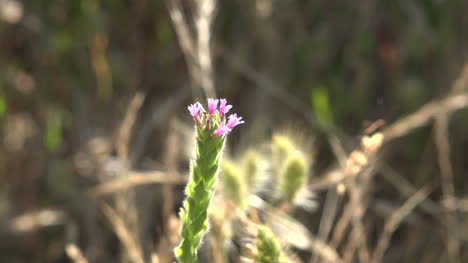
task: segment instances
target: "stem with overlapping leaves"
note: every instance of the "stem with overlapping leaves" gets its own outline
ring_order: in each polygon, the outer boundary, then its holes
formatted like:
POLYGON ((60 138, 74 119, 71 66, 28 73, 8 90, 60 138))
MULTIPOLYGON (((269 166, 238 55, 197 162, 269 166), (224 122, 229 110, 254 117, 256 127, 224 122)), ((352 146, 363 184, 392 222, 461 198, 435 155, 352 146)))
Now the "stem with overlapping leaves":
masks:
POLYGON ((208 211, 214 192, 219 170, 219 165, 226 139, 227 134, 237 125, 243 123, 242 118, 233 113, 226 119, 226 114, 232 106, 227 104, 225 99, 217 100, 209 98, 208 101, 208 112, 206 112, 202 105, 198 102, 189 106, 188 109, 196 124, 196 132, 195 155, 193 160, 191 160, 190 177, 186 190, 186 198, 180 213, 182 224, 182 239, 175 251, 176 256, 180 263, 197 263, 197 251, 201 243, 203 236, 209 227, 208 222, 208 211))

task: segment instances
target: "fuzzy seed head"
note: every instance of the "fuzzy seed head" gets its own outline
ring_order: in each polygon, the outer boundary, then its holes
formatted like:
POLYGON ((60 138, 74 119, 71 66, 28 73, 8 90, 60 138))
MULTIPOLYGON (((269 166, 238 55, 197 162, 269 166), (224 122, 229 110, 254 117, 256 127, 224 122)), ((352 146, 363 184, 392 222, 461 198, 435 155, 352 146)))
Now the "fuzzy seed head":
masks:
POLYGON ((295 147, 294 144, 291 139, 286 136, 277 134, 273 136, 273 141, 272 139, 273 145, 273 152, 277 161, 281 161, 285 159, 290 153, 295 151, 295 147))
POLYGON ((246 208, 246 184, 243 177, 240 169, 233 163, 229 161, 223 161, 221 168, 221 177, 223 188, 223 192, 225 196, 238 206, 242 208, 246 208))
POLYGON ((285 161, 281 170, 280 175, 280 191, 283 197, 287 202, 292 203, 296 194, 301 187, 305 184, 307 177, 308 172, 308 168, 307 163, 304 157, 301 153, 297 151, 289 156, 285 161))
POLYGON ((281 246, 273 232, 266 226, 259 226, 258 231, 256 243, 256 249, 255 258, 256 262, 261 263, 287 263, 286 259, 281 249, 281 246))
POLYGON ((247 187, 251 189, 257 182, 259 178, 259 176, 261 168, 261 163, 262 161, 259 154, 255 151, 253 150, 249 150, 244 156, 243 162, 243 166, 244 174, 247 185, 247 187))

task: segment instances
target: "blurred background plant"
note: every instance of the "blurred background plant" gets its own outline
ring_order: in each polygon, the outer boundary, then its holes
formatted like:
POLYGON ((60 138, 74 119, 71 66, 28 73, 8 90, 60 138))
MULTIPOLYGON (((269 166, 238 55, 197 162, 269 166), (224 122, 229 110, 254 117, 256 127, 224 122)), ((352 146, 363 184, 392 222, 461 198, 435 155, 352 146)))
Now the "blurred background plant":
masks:
POLYGON ((211 213, 211 229, 200 252, 201 262, 222 262, 259 261, 257 240, 258 228, 269 229, 276 240, 273 245, 291 262, 468 262, 468 192, 466 152, 468 148, 468 93, 468 38, 467 1, 457 0, 384 1, 266 0, 215 1, 209 0, 123 1, 66 0, 0 0, 0 262, 173 262, 172 249, 179 240, 180 223, 176 215, 182 202, 192 144, 193 128, 185 105, 208 96, 227 97, 246 120, 243 130, 230 135, 225 163, 211 213))

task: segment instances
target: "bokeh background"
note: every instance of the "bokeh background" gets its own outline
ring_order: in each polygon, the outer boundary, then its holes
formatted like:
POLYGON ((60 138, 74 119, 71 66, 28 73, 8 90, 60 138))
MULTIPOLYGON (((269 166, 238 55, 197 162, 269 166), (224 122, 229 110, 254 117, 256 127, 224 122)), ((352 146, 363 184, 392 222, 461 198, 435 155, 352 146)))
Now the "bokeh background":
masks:
MULTIPOLYGON (((172 262, 171 251, 178 238, 178 219, 193 141, 192 121, 186 110, 187 104, 210 97, 227 98, 246 122, 229 136, 225 159, 240 160, 249 149, 268 149, 273 135, 284 134, 307 154, 310 166, 306 185, 309 207, 269 200, 276 190, 265 185, 255 194, 270 202, 274 218, 289 220, 296 226, 275 232, 291 262, 468 262, 468 110, 467 86, 468 80, 468 0, 364 0, 360 1, 292 0, 137 0, 0 0, 0 262, 172 262), (382 146, 367 156, 363 139, 383 135, 382 146), (355 175, 347 174, 357 152, 366 154, 355 175), (303 248, 287 240, 296 235, 305 235, 311 245, 303 248), (383 253, 378 244, 384 238, 383 253)), ((234 218, 224 240, 228 245, 220 249, 205 241, 201 262, 241 262, 250 256, 241 249, 245 240, 239 237, 234 218), (221 260, 215 254, 222 249, 228 256, 221 260)), ((254 221, 251 214, 264 213, 266 208, 252 201, 245 216, 256 223, 265 223, 262 215, 254 221)), ((216 206, 214 214, 230 203, 224 198, 224 205, 216 206)))

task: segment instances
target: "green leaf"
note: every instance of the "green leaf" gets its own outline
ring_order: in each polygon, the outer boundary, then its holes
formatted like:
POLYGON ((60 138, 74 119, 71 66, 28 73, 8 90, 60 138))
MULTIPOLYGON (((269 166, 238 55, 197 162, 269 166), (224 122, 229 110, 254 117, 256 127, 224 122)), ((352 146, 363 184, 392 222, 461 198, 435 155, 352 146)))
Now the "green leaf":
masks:
POLYGON ((45 142, 48 150, 52 152, 54 151, 61 145, 62 141, 62 120, 61 116, 56 113, 52 113, 47 122, 47 125, 45 142))
POLYGON ((73 45, 73 41, 72 37, 70 33, 66 31, 59 31, 54 35, 52 40, 54 45, 59 52, 65 52, 69 51, 72 47, 73 45))
POLYGON ((7 108, 7 102, 5 98, 5 97, 0 95, 0 119, 4 117, 3 116, 6 114, 7 108))
POLYGON ((329 127, 333 122, 333 117, 332 110, 330 104, 329 95, 326 88, 320 85, 311 90, 311 100, 315 116, 318 120, 319 124, 325 127, 329 127))

